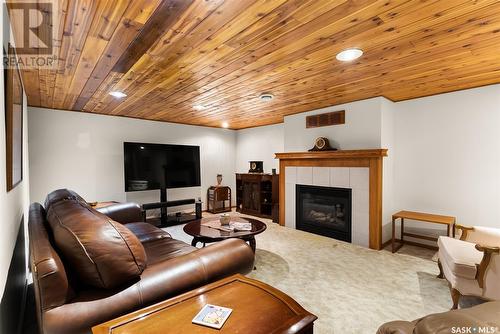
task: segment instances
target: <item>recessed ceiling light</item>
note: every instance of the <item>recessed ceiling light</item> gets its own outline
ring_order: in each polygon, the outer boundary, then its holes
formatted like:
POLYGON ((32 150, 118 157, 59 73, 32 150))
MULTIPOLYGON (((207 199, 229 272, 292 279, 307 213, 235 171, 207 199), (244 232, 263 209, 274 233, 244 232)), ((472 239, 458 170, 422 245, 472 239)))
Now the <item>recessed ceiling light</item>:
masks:
POLYGON ((354 60, 362 56, 363 55, 363 51, 360 49, 354 48, 350 48, 352 49, 346 49, 342 51, 336 55, 336 59, 340 61, 344 61, 345 62, 354 60))
POLYGON ((108 93, 110 94, 108 95, 110 95, 116 98, 123 98, 127 96, 128 95, 120 91, 112 91, 108 93))
POLYGON ((140 149, 144 150, 146 148, 144 146, 140 146, 140 149))
POLYGON ((223 128, 228 128, 229 126, 228 122, 222 122, 222 124, 221 124, 223 128))
POLYGON ((193 108, 194 109, 198 111, 204 110, 208 108, 207 107, 203 105, 194 105, 193 108))
POLYGON ((267 93, 262 93, 259 97, 260 100, 265 102, 273 100, 274 96, 273 94, 267 93))

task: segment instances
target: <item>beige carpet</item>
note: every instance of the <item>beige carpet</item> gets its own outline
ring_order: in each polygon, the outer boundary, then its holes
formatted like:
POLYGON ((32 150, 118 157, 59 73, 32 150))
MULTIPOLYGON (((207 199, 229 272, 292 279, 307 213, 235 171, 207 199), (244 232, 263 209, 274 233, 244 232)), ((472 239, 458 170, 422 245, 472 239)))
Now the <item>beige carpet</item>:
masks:
MULTIPOLYGON (((398 319, 412 320, 431 313, 446 311, 452 306, 446 281, 435 278, 438 272, 436 264, 430 260, 404 254, 393 254, 387 251, 375 251, 304 232, 279 226, 264 219, 268 226, 265 232, 257 236, 256 269, 249 276, 267 283, 285 292, 301 304, 304 308, 318 316, 315 326, 315 334, 373 334, 382 323, 398 319)), ((175 238, 190 242, 191 238, 182 231, 182 226, 166 228, 175 238)))

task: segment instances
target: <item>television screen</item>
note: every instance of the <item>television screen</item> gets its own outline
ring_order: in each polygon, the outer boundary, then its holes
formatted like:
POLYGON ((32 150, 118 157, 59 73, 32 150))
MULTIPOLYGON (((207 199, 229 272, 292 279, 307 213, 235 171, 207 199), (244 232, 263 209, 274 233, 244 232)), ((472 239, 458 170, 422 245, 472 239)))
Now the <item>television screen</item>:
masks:
POLYGON ((171 188, 192 187, 201 185, 200 170, 200 153, 199 146, 171 145, 157 144, 137 143, 125 142, 124 147, 125 169, 125 191, 138 191, 171 188))

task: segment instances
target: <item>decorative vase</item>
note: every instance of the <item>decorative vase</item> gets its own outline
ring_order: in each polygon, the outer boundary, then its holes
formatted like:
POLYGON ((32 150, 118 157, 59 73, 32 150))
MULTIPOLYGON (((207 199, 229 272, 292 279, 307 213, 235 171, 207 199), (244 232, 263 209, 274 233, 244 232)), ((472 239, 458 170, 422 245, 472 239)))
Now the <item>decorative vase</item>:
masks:
POLYGON ((230 214, 221 214, 220 217, 220 222, 222 226, 226 226, 230 224, 230 219, 231 219, 229 215, 230 214))
POLYGON ((217 186, 221 186, 222 181, 223 177, 222 174, 217 174, 217 186))

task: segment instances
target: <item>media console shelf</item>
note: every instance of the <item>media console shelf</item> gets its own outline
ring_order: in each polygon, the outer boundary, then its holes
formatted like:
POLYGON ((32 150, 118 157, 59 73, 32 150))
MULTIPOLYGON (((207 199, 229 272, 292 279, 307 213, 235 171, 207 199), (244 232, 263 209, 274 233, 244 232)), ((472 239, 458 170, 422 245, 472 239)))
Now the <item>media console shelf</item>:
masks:
POLYGON ((143 218, 144 222, 154 222, 156 221, 147 220, 146 212, 149 210, 158 209, 162 209, 162 214, 160 219, 158 219, 159 225, 162 227, 170 226, 189 222, 198 219, 202 218, 201 210, 201 206, 202 202, 195 199, 185 199, 181 200, 178 200, 162 202, 148 203, 143 204, 142 207, 143 218), (166 213, 166 208, 170 207, 174 207, 192 204, 196 205, 195 206, 195 214, 184 213, 168 216, 166 213))

